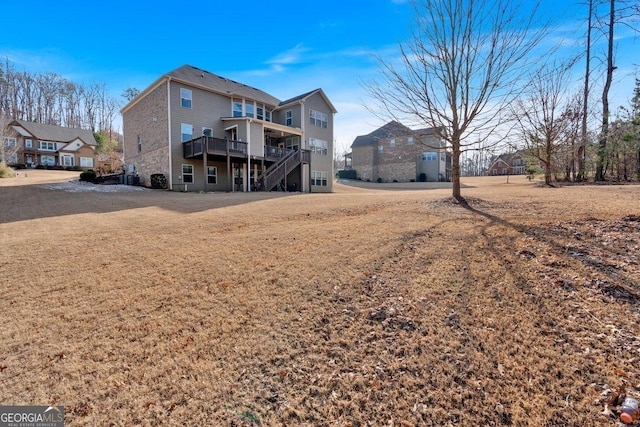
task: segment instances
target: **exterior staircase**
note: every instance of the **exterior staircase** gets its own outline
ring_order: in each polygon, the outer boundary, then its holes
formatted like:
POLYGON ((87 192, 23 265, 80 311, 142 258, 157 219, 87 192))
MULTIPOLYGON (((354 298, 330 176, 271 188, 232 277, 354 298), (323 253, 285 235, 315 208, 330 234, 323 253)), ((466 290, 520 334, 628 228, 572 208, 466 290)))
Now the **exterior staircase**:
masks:
POLYGON ((286 150, 275 163, 272 164, 265 172, 258 176, 258 181, 260 184, 260 190, 266 191, 270 191, 276 187, 282 180, 286 180, 286 176, 298 166, 302 164, 306 164, 310 163, 310 150, 286 150))

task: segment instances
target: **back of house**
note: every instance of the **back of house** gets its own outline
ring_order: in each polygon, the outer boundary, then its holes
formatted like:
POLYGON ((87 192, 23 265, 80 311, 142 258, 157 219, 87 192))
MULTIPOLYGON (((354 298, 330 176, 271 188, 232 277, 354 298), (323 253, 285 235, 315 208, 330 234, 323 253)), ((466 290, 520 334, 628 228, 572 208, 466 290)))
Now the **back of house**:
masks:
POLYGON ((160 77, 122 109, 124 134, 124 157, 126 173, 136 175, 144 185, 150 185, 152 175, 164 175, 169 189, 183 191, 259 191, 282 190, 312 192, 331 192, 333 188, 333 121, 336 111, 322 89, 316 89, 287 100, 283 101, 261 90, 189 65, 184 65, 160 77))

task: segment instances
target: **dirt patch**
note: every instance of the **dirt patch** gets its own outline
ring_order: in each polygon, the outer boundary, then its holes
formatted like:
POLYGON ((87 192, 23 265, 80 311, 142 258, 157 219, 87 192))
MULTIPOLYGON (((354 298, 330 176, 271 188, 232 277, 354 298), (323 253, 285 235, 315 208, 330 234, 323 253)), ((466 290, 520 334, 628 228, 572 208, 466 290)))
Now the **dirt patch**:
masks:
POLYGON ((191 194, 149 191, 138 193, 67 192, 33 185, 0 189, 1 206, 24 204, 0 211, 2 298, 0 302, 0 364, 1 404, 65 404, 68 425, 376 425, 547 425, 552 426, 615 425, 619 389, 631 394, 639 384, 640 322, 638 292, 640 233, 637 206, 638 187, 572 187, 544 189, 511 176, 509 185, 495 178, 466 180, 467 206, 451 202, 449 189, 382 191, 338 185, 334 194, 191 194))

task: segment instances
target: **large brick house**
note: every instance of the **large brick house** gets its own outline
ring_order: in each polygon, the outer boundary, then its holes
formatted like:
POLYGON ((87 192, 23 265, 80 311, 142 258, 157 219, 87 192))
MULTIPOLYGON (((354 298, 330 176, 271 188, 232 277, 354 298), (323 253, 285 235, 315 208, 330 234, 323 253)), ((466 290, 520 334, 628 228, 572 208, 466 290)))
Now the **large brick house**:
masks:
POLYGON ((518 175, 525 174, 526 170, 526 164, 524 156, 520 150, 514 153, 504 153, 495 158, 491 164, 488 171, 490 175, 518 175))
POLYGON ((331 192, 333 187, 333 116, 337 112, 322 89, 317 89, 283 101, 263 91, 189 65, 184 65, 160 77, 122 109, 124 136, 124 160, 127 173, 136 174, 143 184, 149 185, 151 175, 164 174, 169 188, 183 191, 247 191, 285 189, 307 192, 331 192))
POLYGON ((393 182, 429 181, 449 181, 451 177, 451 158, 445 149, 445 144, 436 129, 423 129, 413 130, 395 121, 392 121, 368 134, 356 137, 351 146, 351 153, 347 155, 346 164, 356 171, 357 178, 366 181, 393 182))
POLYGON ((10 158, 5 160, 9 163, 21 163, 28 167, 62 167, 69 168, 74 167, 86 169, 95 168, 97 159, 96 143, 92 130, 64 127, 55 125, 31 122, 20 120, 14 120, 9 123, 2 142, 5 147, 5 152, 11 152, 10 158))

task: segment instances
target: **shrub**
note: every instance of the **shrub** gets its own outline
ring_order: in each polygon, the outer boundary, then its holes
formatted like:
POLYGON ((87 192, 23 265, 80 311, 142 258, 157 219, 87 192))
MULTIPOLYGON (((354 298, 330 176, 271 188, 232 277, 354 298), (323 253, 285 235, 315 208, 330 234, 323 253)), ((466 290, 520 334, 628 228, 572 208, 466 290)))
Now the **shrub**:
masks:
POLYGON ((41 164, 40 164, 36 166, 36 169, 45 169, 45 166, 41 164))
POLYGON ((26 169, 26 165, 23 163, 15 163, 11 164, 8 164, 8 166, 15 170, 17 170, 26 169))
POLYGON ((80 178, 79 176, 80 181, 85 181, 95 183, 97 180, 97 176, 94 170, 90 169, 88 169, 80 174, 80 178))
POLYGON ((337 176, 338 174, 338 178, 346 179, 350 179, 354 180, 357 179, 357 174, 356 170, 339 170, 337 176))
POLYGON ((376 181, 378 183, 382 183, 382 178, 380 177, 378 177, 376 181))
POLYGON ((0 178, 8 178, 15 177, 15 171, 10 167, 4 163, 0 163, 0 178))
POLYGON ((419 178, 419 182, 425 182, 427 181, 427 177, 426 173, 420 173, 419 178))
POLYGON ((166 189, 167 187, 167 180, 164 174, 153 174, 151 175, 150 176, 150 180, 151 188, 158 189, 166 189))

